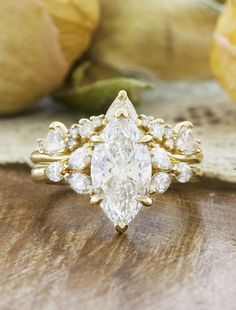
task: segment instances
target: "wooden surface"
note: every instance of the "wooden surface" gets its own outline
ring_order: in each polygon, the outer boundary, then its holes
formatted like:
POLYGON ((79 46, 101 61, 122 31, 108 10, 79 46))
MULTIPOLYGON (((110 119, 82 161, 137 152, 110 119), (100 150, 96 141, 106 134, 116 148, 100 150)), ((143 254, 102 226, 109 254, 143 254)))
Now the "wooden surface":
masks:
POLYGON ((98 207, 89 206, 88 199, 80 196, 63 187, 35 184, 30 180, 29 171, 25 166, 0 167, 0 310, 51 309, 126 309, 182 309, 235 309, 236 297, 236 187, 208 181, 186 185, 177 185, 160 197, 156 197, 153 207, 140 212, 125 234, 120 236, 115 233, 111 224, 98 207))

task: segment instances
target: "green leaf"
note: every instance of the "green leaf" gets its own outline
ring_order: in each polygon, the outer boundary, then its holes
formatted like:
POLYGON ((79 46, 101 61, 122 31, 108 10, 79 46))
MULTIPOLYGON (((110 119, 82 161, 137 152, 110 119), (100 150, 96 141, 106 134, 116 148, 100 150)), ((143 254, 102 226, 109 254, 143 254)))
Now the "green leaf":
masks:
POLYGON ((112 102, 117 95, 119 91, 123 89, 127 91, 129 97, 134 104, 138 102, 139 96, 139 90, 143 90, 152 88, 152 85, 135 79, 129 78, 115 78, 113 79, 101 80, 88 85, 80 86, 75 84, 63 89, 58 91, 55 95, 56 99, 73 108, 77 110, 84 111, 91 113, 96 112, 105 112, 107 108, 112 102))

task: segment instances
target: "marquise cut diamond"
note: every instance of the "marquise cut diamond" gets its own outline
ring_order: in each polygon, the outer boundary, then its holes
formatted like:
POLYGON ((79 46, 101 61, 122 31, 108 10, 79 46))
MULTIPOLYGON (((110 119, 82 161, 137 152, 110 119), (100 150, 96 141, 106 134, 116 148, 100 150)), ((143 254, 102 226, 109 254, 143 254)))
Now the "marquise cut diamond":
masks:
POLYGON ((68 166, 73 169, 76 169, 81 170, 88 166, 90 162, 90 157, 88 153, 88 149, 85 147, 80 147, 74 151, 70 157, 69 161, 68 162, 68 166))
POLYGON ((105 143, 96 146, 92 157, 91 170, 92 184, 95 192, 104 196, 101 206, 105 213, 115 225, 126 225, 136 216, 142 205, 137 199, 138 195, 143 195, 147 193, 151 182, 151 160, 148 147, 144 145, 136 143, 142 134, 131 118, 112 118, 110 122, 104 130, 103 135, 105 143))

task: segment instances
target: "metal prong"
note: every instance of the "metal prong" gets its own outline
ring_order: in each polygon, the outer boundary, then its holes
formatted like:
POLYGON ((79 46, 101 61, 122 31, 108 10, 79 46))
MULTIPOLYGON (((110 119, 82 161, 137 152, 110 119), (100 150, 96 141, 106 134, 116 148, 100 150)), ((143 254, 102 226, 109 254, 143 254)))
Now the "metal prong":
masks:
POLYGON ((90 199, 90 204, 92 205, 96 205, 100 204, 103 199, 103 197, 99 195, 95 194, 93 194, 90 199))
POLYGON ((151 135, 144 135, 142 138, 137 141, 137 143, 142 144, 146 144, 150 143, 153 139, 151 135))
POLYGON ((116 225, 115 228, 116 231, 120 234, 124 233, 128 228, 128 225, 116 225))
POLYGON ((203 174, 202 170, 200 168, 193 166, 191 166, 192 170, 193 171, 195 175, 200 176, 204 175, 203 174))
POLYGON ((128 114, 126 110, 122 108, 118 109, 115 115, 115 117, 120 118, 120 117, 124 117, 127 118, 128 116, 128 114))
POLYGON ((148 207, 152 205, 152 198, 148 196, 140 196, 136 198, 138 199, 137 200, 141 202, 143 205, 148 207))
POLYGON ((135 123, 137 127, 141 127, 142 123, 142 122, 138 117, 135 121, 135 123))
POLYGON ((125 90, 121 90, 118 94, 118 99, 123 101, 124 100, 127 98, 127 92, 125 90))
POLYGON ((154 185, 151 185, 149 189, 149 194, 152 195, 156 193, 156 190, 154 185))
POLYGON ((91 142, 95 144, 98 144, 105 143, 105 142, 101 136, 97 135, 93 135, 91 138, 91 142))
POLYGON ((183 127, 186 127, 193 128, 193 124, 191 122, 187 121, 184 121, 179 123, 175 126, 174 131, 176 134, 179 134, 183 127))
POLYGON ((57 127, 58 128, 60 129, 63 136, 64 136, 68 133, 68 129, 67 128, 63 123, 55 121, 56 122, 54 122, 49 125, 49 129, 54 129, 54 131, 57 127))

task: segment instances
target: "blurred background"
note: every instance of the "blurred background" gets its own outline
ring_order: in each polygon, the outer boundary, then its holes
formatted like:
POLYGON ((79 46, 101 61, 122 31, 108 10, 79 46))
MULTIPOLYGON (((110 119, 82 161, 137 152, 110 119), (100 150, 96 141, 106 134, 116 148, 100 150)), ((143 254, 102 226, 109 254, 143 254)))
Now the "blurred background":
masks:
POLYGON ((236 209, 236 16, 236 0, 44 0, 0 0, 0 309, 22 310, 95 309, 154 310, 159 309, 234 310, 236 303, 235 285, 236 273, 236 209), (114 235, 110 224, 99 208, 90 207, 88 197, 81 197, 66 188, 33 183, 30 177, 30 153, 37 148, 37 138, 45 138, 50 123, 55 120, 63 122, 69 128, 81 118, 104 113, 120 89, 125 89, 138 112, 160 118, 173 125, 185 119, 193 122, 195 135, 201 139, 204 156, 202 165, 203 177, 194 183, 182 186, 175 184, 162 196, 155 195, 153 207, 142 211, 133 222, 127 233, 121 236, 114 235))
POLYGON ((100 0, 30 0, 18 1, 10 0, 1 2, 0 16, 0 163, 30 163, 29 155, 36 145, 36 139, 45 135, 49 123, 54 120, 63 121, 69 126, 85 115, 104 113, 120 89, 125 89, 137 108, 138 112, 161 117, 172 124, 185 119, 192 120, 203 142, 203 150, 207 154, 203 169, 207 176, 220 178, 232 182, 236 181, 234 152, 235 148, 236 55, 236 1, 198 0, 139 0, 119 1, 100 0))

